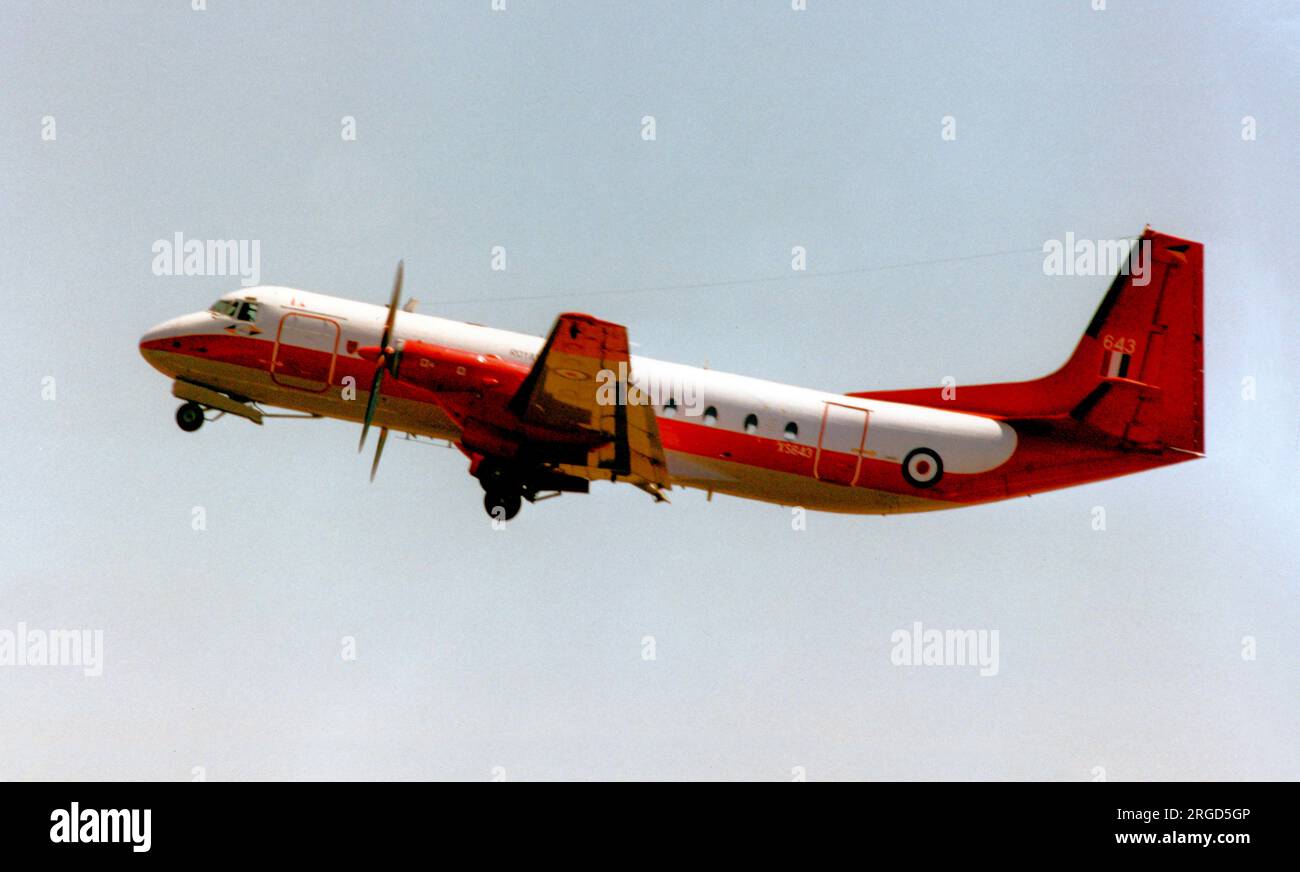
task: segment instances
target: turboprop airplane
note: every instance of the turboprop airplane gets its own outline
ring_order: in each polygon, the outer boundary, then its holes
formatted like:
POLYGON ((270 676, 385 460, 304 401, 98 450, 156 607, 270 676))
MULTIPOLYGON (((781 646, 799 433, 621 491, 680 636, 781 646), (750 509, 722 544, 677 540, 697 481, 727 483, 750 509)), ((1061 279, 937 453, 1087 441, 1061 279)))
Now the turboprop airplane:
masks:
POLYGON ((495 519, 513 519, 523 502, 588 489, 592 479, 629 482, 661 502, 675 485, 828 512, 887 514, 953 508, 1007 499, 1138 472, 1203 456, 1202 245, 1146 229, 1134 247, 1139 266, 1121 268, 1070 358, 1051 375, 1023 382, 834 393, 631 356, 626 328, 585 314, 561 313, 546 339, 425 315, 401 309, 402 265, 386 307, 287 288, 259 286, 225 295, 208 310, 167 321, 144 334, 139 349, 149 363, 172 379, 180 429, 197 431, 211 413, 237 415, 261 425, 268 406, 361 423, 361 449, 372 426, 380 430, 370 474, 372 481, 390 431, 448 440, 463 452, 485 492, 484 507, 495 519))

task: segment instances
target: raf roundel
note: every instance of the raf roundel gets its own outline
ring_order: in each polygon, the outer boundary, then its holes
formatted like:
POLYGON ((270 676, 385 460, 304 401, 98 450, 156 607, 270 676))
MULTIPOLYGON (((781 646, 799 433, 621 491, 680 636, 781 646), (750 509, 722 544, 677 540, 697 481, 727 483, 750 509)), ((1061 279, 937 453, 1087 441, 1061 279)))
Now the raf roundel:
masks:
POLYGON ((927 448, 917 448, 908 453, 903 462, 902 469, 904 478, 914 487, 923 488, 931 487, 941 479, 943 472, 943 464, 937 453, 927 448))

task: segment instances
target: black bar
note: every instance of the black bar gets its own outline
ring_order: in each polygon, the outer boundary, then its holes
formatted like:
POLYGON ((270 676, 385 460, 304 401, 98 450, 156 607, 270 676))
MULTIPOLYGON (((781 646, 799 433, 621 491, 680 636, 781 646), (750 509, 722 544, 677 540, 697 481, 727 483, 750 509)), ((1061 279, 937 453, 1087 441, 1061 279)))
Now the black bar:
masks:
POLYGON ((560 839, 575 849, 613 831, 662 843, 699 839, 760 848, 768 840, 830 846, 843 839, 855 844, 861 856, 884 856, 889 849, 925 847, 926 857, 949 855, 1055 858, 1102 854, 1182 861, 1195 856, 1231 861, 1259 849, 1277 853, 1291 845, 1292 784, 861 784, 816 803, 807 795, 794 802, 783 787, 778 800, 741 795, 697 812, 702 790, 732 789, 692 785, 675 788, 672 796, 641 787, 589 786, 560 800, 530 790, 554 791, 551 786, 517 789, 435 784, 159 784, 32 784, 6 784, 0 791, 0 836, 8 857, 35 855, 43 859, 199 858, 277 856, 331 860, 412 846, 495 851, 494 844, 552 846, 560 839), (74 801, 85 836, 112 819, 97 810, 135 810, 137 826, 115 842, 53 841, 68 834, 59 824, 71 816, 74 801), (132 837, 143 832, 144 810, 148 808, 148 851, 135 851, 132 837), (832 826, 827 814, 855 821, 851 830, 832 826), (499 836, 476 845, 472 833, 484 829, 499 836))

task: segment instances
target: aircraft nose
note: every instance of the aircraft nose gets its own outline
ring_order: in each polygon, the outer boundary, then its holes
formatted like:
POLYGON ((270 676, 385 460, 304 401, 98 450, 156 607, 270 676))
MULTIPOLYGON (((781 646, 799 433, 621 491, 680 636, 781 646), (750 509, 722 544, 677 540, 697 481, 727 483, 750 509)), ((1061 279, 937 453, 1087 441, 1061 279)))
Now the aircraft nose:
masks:
POLYGON ((147 360, 149 356, 148 352, 159 350, 159 346, 167 339, 172 322, 168 321, 157 325, 144 333, 139 342, 139 351, 147 360))
POLYGON ((195 325, 195 317, 191 315, 185 315, 164 321, 150 329, 141 337, 140 344, 142 348, 160 343, 182 334, 190 332, 195 325))
POLYGON ((143 358, 153 366, 158 367, 160 362, 166 356, 159 353, 171 350, 173 341, 179 336, 191 331, 192 319, 188 316, 183 316, 165 321, 148 330, 141 338, 139 342, 139 350, 143 358))

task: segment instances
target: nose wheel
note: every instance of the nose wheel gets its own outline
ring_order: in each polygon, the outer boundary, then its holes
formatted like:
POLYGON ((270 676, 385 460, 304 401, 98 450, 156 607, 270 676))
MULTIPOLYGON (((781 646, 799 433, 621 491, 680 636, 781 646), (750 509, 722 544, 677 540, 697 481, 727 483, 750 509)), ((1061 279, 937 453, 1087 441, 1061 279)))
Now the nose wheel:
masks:
POLYGON ((178 408, 175 417, 178 425, 184 432, 193 432, 198 430, 204 422, 204 412, 201 406, 193 402, 186 402, 178 408))

